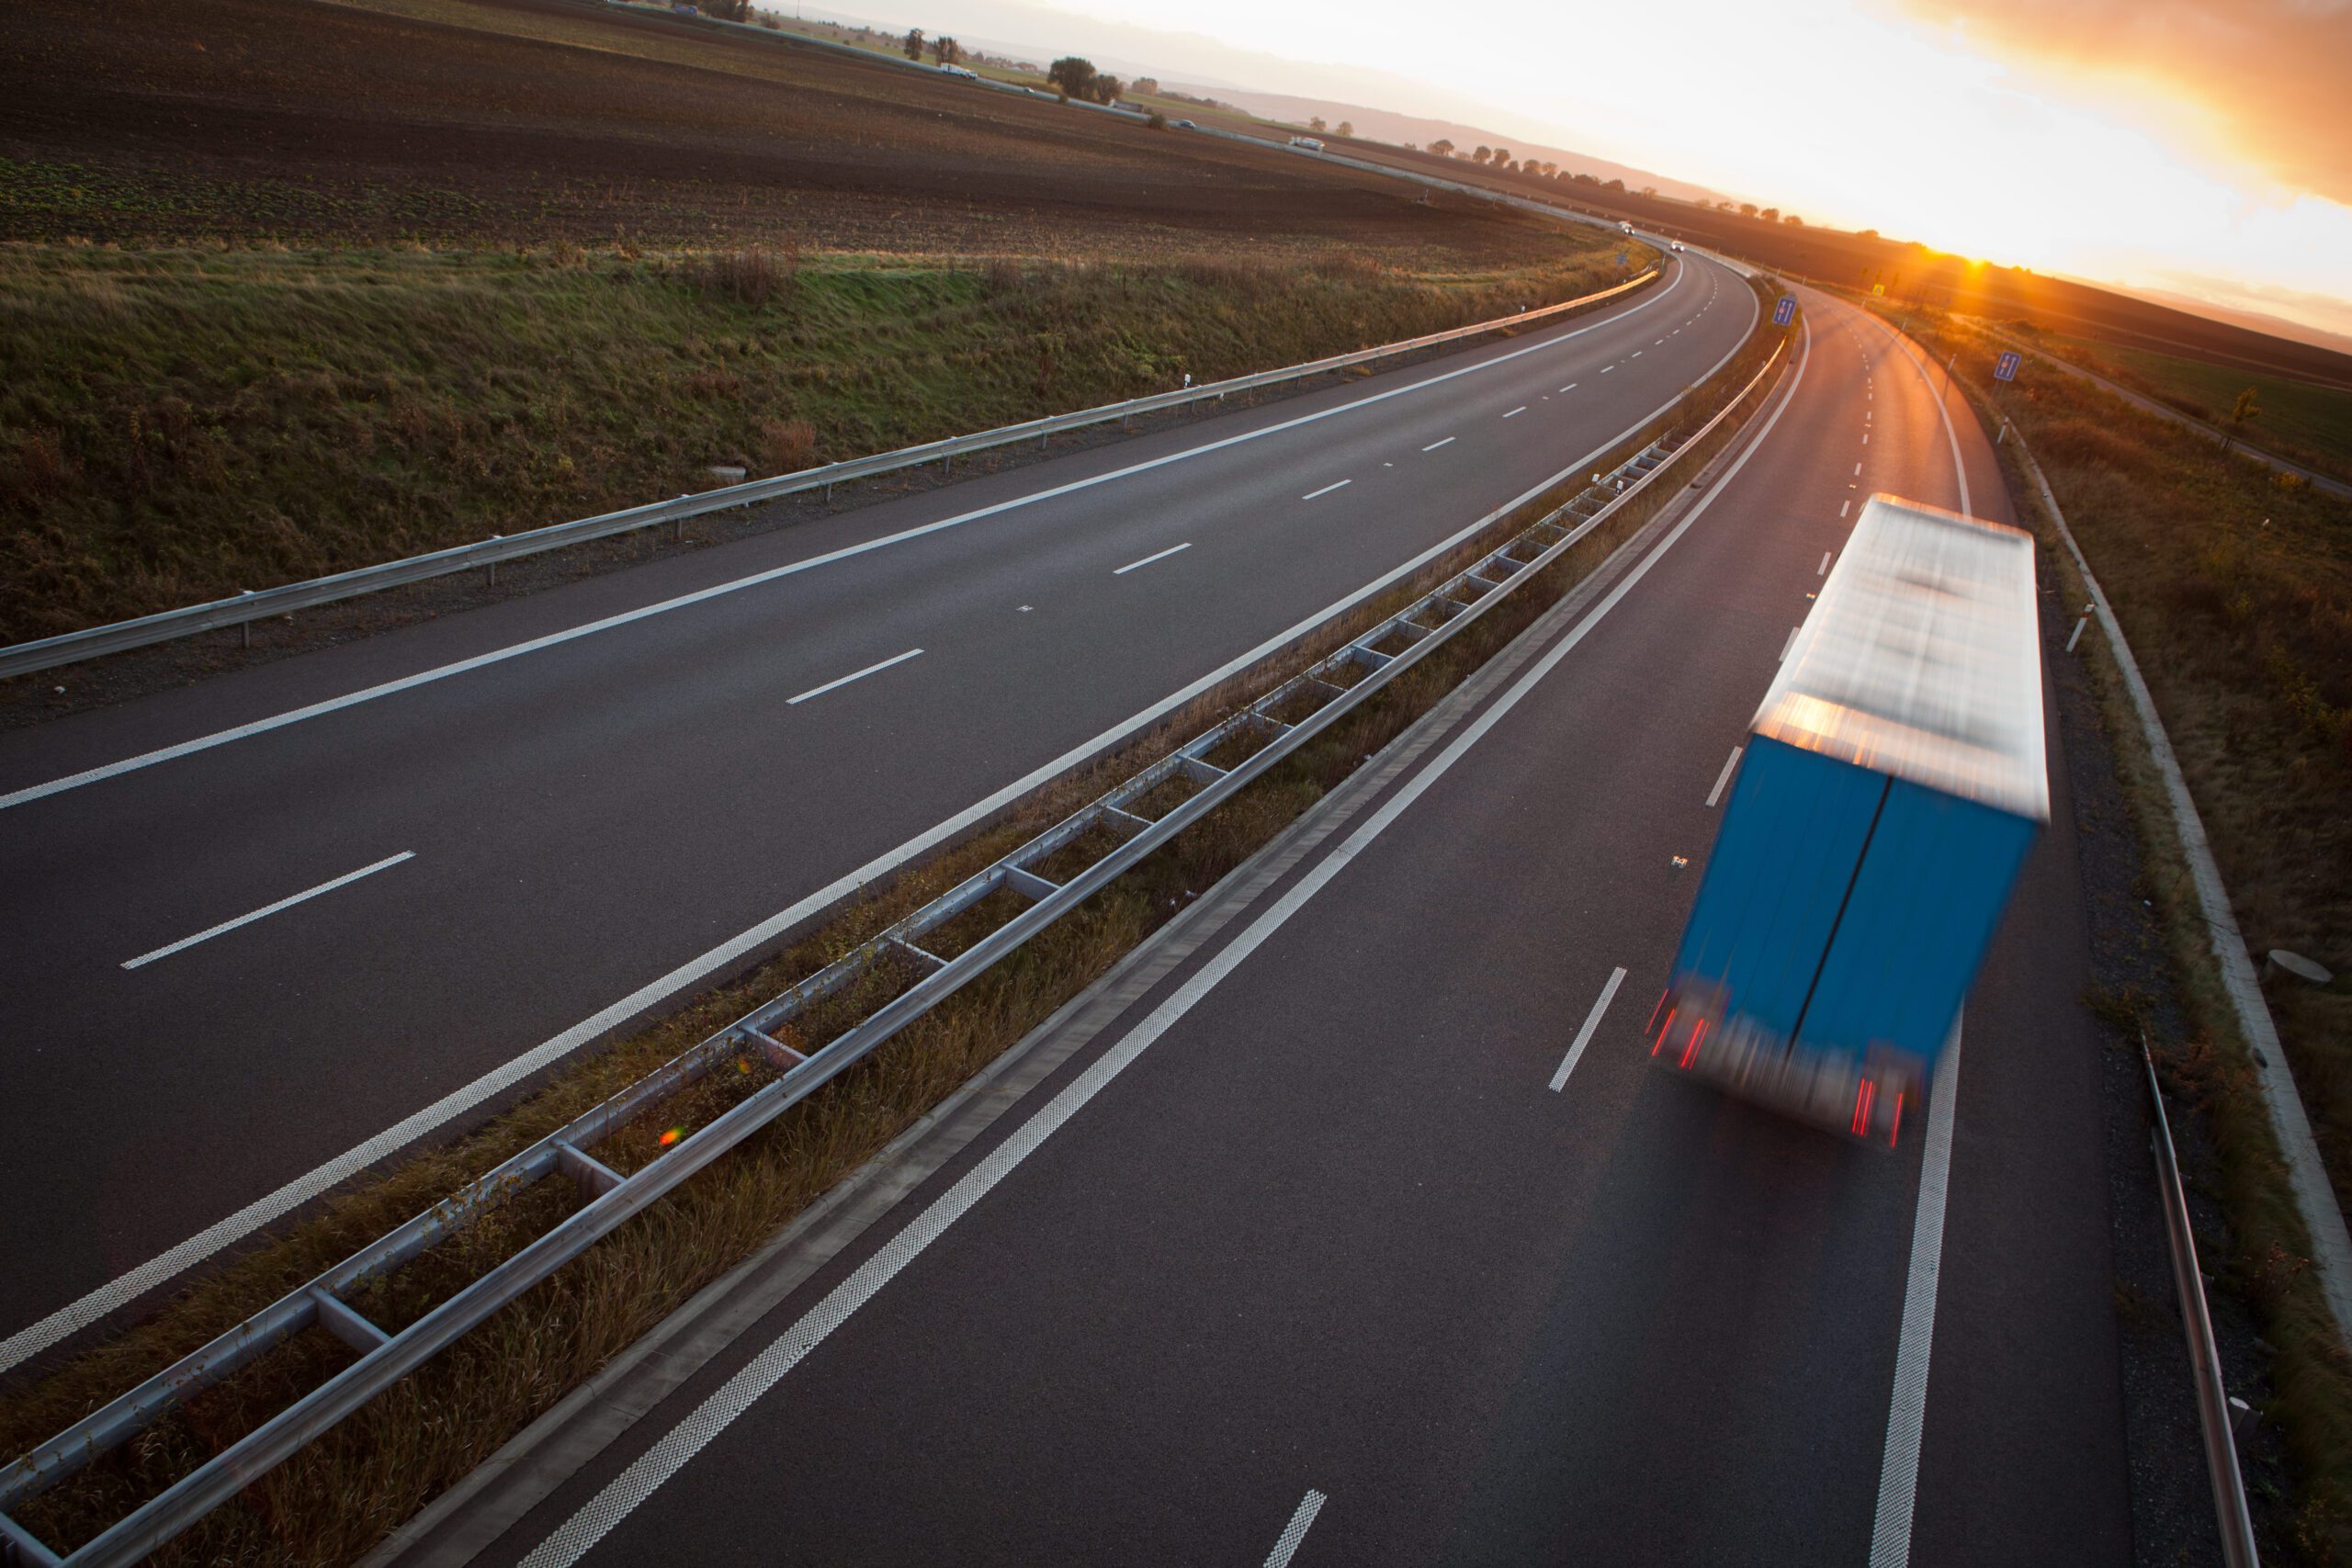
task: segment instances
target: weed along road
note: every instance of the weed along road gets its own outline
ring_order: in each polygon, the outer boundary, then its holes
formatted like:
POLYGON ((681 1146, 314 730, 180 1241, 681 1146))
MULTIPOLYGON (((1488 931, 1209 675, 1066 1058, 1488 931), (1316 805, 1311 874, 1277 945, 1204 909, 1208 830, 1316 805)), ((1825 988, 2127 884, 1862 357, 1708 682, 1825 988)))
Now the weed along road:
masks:
POLYGON ((778 1258, 774 1303, 604 1447, 548 1440, 475 1501, 478 1519, 511 1505, 483 1562, 1196 1563, 2124 1563, 2132 1554, 2103 1156, 2097 1139, 2101 1050, 2081 1005, 2089 953, 2062 753, 2052 728, 2053 814, 1966 1010, 1962 1046, 1923 1128, 1891 1154, 1812 1131, 1647 1066, 1645 1031, 1716 828, 1728 759, 1863 499, 1878 491, 2006 520, 2000 476, 1976 423, 1858 311, 1811 295, 1800 361, 1757 436, 1405 740, 1158 939, 1127 982, 1070 1010, 909 1155, 911 1186, 778 1258))
POLYGON ((416 1138, 457 1124, 575 1048, 772 946, 781 932, 1356 597, 1625 436, 1731 356, 1759 319, 1752 291, 1737 276, 1693 257, 1642 294, 1552 327, 1249 411, 1236 411, 285 661, 0 738, 0 965, 41 983, 7 987, 0 1094, 15 1121, 0 1175, 48 1198, 0 1218, 0 1361, 12 1366, 416 1138))

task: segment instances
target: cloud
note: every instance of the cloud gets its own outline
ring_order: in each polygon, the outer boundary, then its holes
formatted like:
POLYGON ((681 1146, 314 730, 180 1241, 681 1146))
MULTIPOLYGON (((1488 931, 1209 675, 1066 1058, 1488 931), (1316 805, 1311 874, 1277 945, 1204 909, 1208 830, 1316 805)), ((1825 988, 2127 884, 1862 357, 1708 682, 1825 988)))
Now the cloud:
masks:
POLYGON ((2225 144, 2218 150, 2253 163, 2261 174, 2293 189, 2352 204, 2352 12, 2350 0, 1894 0, 1914 18, 1958 29, 1996 56, 2017 56, 2082 77, 2139 84, 2208 118, 2225 144))

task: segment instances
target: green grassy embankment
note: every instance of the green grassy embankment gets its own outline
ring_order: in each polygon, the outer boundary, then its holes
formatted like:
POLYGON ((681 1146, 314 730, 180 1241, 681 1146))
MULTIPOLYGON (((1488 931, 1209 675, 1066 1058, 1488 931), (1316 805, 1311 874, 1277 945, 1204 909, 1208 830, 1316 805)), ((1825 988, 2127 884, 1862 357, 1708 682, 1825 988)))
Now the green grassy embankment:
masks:
MULTIPOLYGON (((1925 338, 1939 356, 1958 346, 1957 370, 1987 410, 2022 433, 2129 638, 2199 812, 2245 937, 2256 956, 2276 946, 2312 955, 2339 973, 2329 987, 2276 983, 2266 993, 2341 1204, 2352 1199, 2352 506, 2075 378, 2046 371, 2004 386, 1990 375, 2001 342, 1984 334, 1931 323, 1925 338)), ((2352 1370, 2309 1268, 2309 1242, 2171 826, 2169 808, 2116 670, 2092 655, 2149 868, 2144 888, 2167 934, 2178 991, 2197 1038, 2158 1050, 2161 1069, 2204 1117, 2220 1160, 2219 1192, 2233 1235, 2199 1238, 2205 1266, 2252 1305, 2271 1345, 2274 1395, 2264 1414, 2281 1427, 2302 1484, 2293 1507, 2294 1557, 2314 1564, 2352 1561, 2352 1370)), ((2022 515, 2040 512, 2010 454, 2022 515)))
POLYGON ((26 244, 0 248, 0 642, 13 642, 556 522, 715 484, 709 465, 741 465, 756 477, 1167 389, 1415 335, 1589 292, 1621 276, 1602 251, 1564 236, 1550 261, 1450 272, 1388 268, 1336 252, 1273 265, 827 256, 798 265, 788 251, 647 254, 557 245, 519 250, 157 248, 26 244))
POLYGON ((2255 389, 2261 412, 2244 428, 2244 439, 2257 447, 2322 473, 2352 479, 2352 390, 2089 339, 2026 332, 2019 335, 2057 357, 2075 363, 2216 427, 2226 428, 2237 396, 2249 387, 2255 389))

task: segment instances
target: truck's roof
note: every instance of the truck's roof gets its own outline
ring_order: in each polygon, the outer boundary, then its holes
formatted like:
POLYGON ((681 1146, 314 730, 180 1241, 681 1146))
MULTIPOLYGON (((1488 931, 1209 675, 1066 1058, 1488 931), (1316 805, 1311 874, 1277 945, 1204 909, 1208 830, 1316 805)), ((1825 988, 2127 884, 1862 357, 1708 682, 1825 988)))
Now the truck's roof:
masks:
POLYGON ((2032 540, 2022 531, 1881 494, 1871 498, 1751 725, 1754 733, 2038 820, 2048 820, 2049 808, 2032 540))

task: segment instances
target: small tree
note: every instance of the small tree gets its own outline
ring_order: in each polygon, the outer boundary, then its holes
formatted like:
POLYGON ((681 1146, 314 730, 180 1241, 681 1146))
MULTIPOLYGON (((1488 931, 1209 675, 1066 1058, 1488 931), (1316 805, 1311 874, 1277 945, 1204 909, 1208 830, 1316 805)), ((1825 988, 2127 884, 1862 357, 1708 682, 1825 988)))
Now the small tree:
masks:
POLYGON ((1777 207, 1765 207, 1758 215, 1762 221, 1769 223, 1777 222, 1781 215, 1777 207))
POLYGON ((1308 123, 1309 130, 1317 133, 1323 133, 1327 129, 1325 120, 1320 117, 1311 117, 1308 123))
POLYGON ((1622 178, 1613 178, 1606 182, 1604 188, 1623 194, 1626 188, 1622 178))
POLYGON ((1344 138, 1353 137, 1355 133, 1351 122, 1347 120, 1341 120, 1336 128, 1336 134, 1344 138))
POLYGON ((1160 91, 1160 85, 1155 77, 1137 78, 1132 85, 1133 91, 1140 95, 1158 95, 1160 91))
POLYGON ((1508 148, 1496 148, 1492 155, 1492 163, 1498 167, 1507 167, 1512 161, 1512 155, 1508 148))
POLYGON ((903 51, 910 60, 920 61, 924 48, 924 34, 919 28, 908 30, 903 41, 903 51))
POLYGON ((1482 165, 1487 164, 1493 157, 1493 150, 1484 145, 1479 145, 1471 155, 1474 163, 1482 165))
POLYGON ((1755 203, 1749 202, 1739 203, 1739 211, 1744 217, 1755 218, 1758 214, 1758 209, 1755 203))
POLYGON ((1791 213, 1784 216, 1782 220, 1786 225, 1803 227, 1804 221, 1799 215, 1791 213))
POLYGON ((1454 145, 1449 139, 1440 138, 1430 142, 1427 149, 1431 154, 1441 157, 1453 157, 1456 150, 1454 145))
POLYGON ((1094 84, 1093 97, 1095 102, 1105 105, 1113 104, 1120 97, 1124 85, 1119 78, 1106 74, 1097 74, 1094 84))
POLYGON ((1067 97, 1091 101, 1093 96, 1097 72, 1090 62, 1081 57, 1063 57, 1053 62, 1046 72, 1047 79, 1067 97))
POLYGON ((1858 231, 1858 237, 1870 240, 1879 240, 1881 232, 1873 228, 1867 228, 1858 231))
POLYGON ((935 61, 942 65, 951 65, 958 62, 961 57, 960 44, 954 38, 943 36, 933 40, 932 47, 935 61))
POLYGON ((2258 402, 2257 389, 2250 385, 2235 396, 2228 422, 2231 438, 2224 441, 2223 451, 2228 451, 2235 439, 2242 439, 2245 426, 2258 417, 2262 412, 2258 402))

